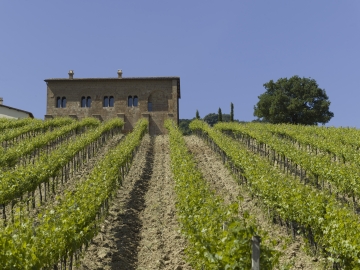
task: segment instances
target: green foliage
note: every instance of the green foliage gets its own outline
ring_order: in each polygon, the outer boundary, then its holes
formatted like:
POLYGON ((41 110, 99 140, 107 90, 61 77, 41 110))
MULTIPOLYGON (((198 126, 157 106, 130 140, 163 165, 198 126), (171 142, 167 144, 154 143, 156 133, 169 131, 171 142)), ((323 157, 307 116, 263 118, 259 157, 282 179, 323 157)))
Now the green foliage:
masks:
MULTIPOLYGON (((137 124, 133 132, 128 135, 115 149, 110 151, 94 168, 87 180, 78 184, 74 191, 66 193, 62 199, 50 209, 46 210, 38 215, 37 219, 17 218, 15 222, 5 227, 0 229, 0 260, 2 269, 34 269, 51 268, 62 258, 67 258, 80 249, 83 245, 87 245, 96 234, 106 212, 106 204, 122 181, 121 169, 128 168, 133 156, 133 152, 140 143, 143 136, 146 132, 148 124, 146 120, 142 119, 137 124)), ((118 120, 112 122, 113 126, 118 120)))
POLYGON ((221 108, 219 108, 218 111, 218 122, 222 122, 223 120, 221 108))
POLYGON ((196 119, 200 119, 199 111, 197 109, 196 112, 196 119))
POLYGON ((182 133, 184 135, 191 135, 192 133, 191 128, 190 130, 189 125, 192 120, 190 119, 179 119, 179 129, 182 133))
MULTIPOLYGON (((218 118, 219 118, 218 114, 212 113, 210 113, 204 117, 203 120, 203 121, 207 123, 211 126, 214 126, 217 122, 218 124, 218 118)), ((222 122, 230 122, 231 118, 231 115, 229 114, 222 114, 222 122)), ((234 119, 235 122, 244 122, 242 121, 241 121, 234 119)))
POLYGON ((45 152, 34 165, 16 167, 16 170, 0 171, 0 204, 7 204, 12 200, 21 196, 27 192, 35 191, 39 184, 48 181, 50 177, 55 177, 66 164, 73 159, 76 154, 90 144, 95 141, 104 133, 114 128, 123 126, 124 122, 118 119, 113 119, 107 122, 106 122, 94 130, 89 131, 67 144, 63 144, 57 149, 48 155, 45 152))
POLYGON ((315 125, 318 123, 326 124, 335 115, 329 111, 330 102, 324 89, 320 89, 314 79, 308 78, 301 78, 297 76, 294 76, 289 79, 285 78, 280 78, 276 83, 272 80, 264 84, 266 92, 259 96, 259 100, 254 109, 254 116, 271 123, 289 123, 296 124, 315 125))
MULTIPOLYGON (((187 237, 189 245, 187 249, 187 253, 192 265, 196 269, 251 269, 251 239, 253 235, 259 234, 266 238, 261 231, 260 232, 246 213, 239 218, 238 213, 239 205, 236 203, 229 205, 225 205, 222 199, 211 190, 199 171, 193 158, 186 147, 185 142, 181 134, 172 121, 167 120, 165 126, 169 130, 170 138, 170 146, 171 166, 176 184, 175 188, 176 190, 178 201, 176 205, 183 232, 187 237), (223 224, 227 224, 227 229, 223 228, 223 224)), ((271 269, 276 265, 278 257, 278 253, 264 244, 261 253, 261 263, 263 269, 271 269)))
POLYGON ((38 123, 43 122, 43 121, 39 119, 25 118, 19 120, 13 119, 4 118, 0 118, 0 130, 4 131, 4 130, 8 129, 21 127, 27 125, 31 123, 40 122, 38 123))
POLYGON ((355 187, 360 187, 360 166, 359 168, 360 159, 357 149, 347 146, 336 140, 339 136, 343 140, 344 135, 349 138, 352 130, 333 129, 330 133, 327 128, 323 128, 314 126, 302 127, 303 126, 286 125, 260 124, 252 123, 245 125, 239 125, 235 124, 231 125, 218 123, 215 127, 216 129, 230 131, 236 134, 242 134, 257 140, 261 144, 266 144, 267 149, 274 150, 283 157, 287 158, 298 165, 304 170, 306 170, 309 180, 307 181, 312 181, 314 185, 319 185, 318 179, 321 179, 328 184, 331 184, 333 191, 351 198, 354 196, 360 199, 360 190, 355 187), (298 144, 294 145, 293 141, 285 140, 279 137, 272 135, 275 133, 290 136, 297 139, 298 144), (341 162, 332 162, 333 154, 329 156, 328 152, 337 153, 341 162), (309 155, 309 146, 315 146, 309 155), (319 137, 313 137, 314 133, 319 135, 319 137), (348 162, 344 163, 345 157, 348 162), (307 131, 308 135, 303 134, 307 131), (317 151, 320 149, 326 151, 317 151))
POLYGON ((0 135, 0 142, 10 141, 22 135, 27 133, 31 133, 31 137, 38 133, 42 133, 47 131, 53 128, 60 127, 65 125, 70 124, 75 122, 75 120, 70 118, 57 118, 45 121, 36 119, 26 118, 28 119, 5 122, 4 121, 3 126, 7 124, 4 130, 0 135))
POLYGON ((233 122, 234 120, 234 106, 232 102, 231 104, 230 108, 231 106, 230 115, 230 122, 233 122))
POLYGON ((202 121, 194 120, 190 125, 191 130, 200 130, 208 135, 226 154, 228 158, 234 165, 246 178, 246 182, 249 186, 250 191, 256 196, 272 211, 274 215, 291 224, 297 224, 305 236, 310 236, 310 241, 317 243, 317 252, 322 254, 330 264, 335 263, 339 269, 360 269, 360 223, 359 216, 353 210, 337 201, 334 195, 328 193, 303 184, 290 175, 286 175, 270 164, 266 157, 262 157, 249 151, 243 144, 221 133, 220 130, 231 130, 236 126, 244 126, 239 124, 227 123, 217 124, 216 129, 212 129, 202 121))
MULTIPOLYGON (((63 126, 50 132, 40 134, 35 137, 30 137, 13 146, 13 147, 8 148, 4 155, 0 156, 0 166, 7 167, 13 167, 17 162, 19 158, 23 156, 31 153, 37 149, 41 149, 41 147, 45 146, 52 141, 56 140, 60 137, 68 134, 84 127, 95 127, 100 125, 100 121, 94 118, 86 118, 81 121, 77 121, 70 123, 67 121, 61 121, 56 122, 59 126, 59 122, 63 126)), ((49 123, 54 127, 53 123, 49 123)), ((43 124, 47 124, 45 121, 43 124)), ((66 120, 64 119, 58 119, 61 120, 66 120)))

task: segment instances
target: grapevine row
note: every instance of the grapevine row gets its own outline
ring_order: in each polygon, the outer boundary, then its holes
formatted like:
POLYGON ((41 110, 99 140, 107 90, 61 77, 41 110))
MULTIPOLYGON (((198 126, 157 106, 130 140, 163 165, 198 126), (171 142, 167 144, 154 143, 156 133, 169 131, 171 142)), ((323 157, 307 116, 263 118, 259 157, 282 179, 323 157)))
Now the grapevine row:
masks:
MULTIPOLYGON (((247 216, 238 217, 238 202, 230 205, 225 205, 222 199, 213 192, 206 183, 196 166, 196 163, 186 147, 185 142, 181 134, 172 121, 168 120, 164 126, 169 130, 170 142, 170 146, 171 166, 176 184, 175 188, 178 200, 177 207, 183 232, 185 233, 189 242, 188 254, 191 262, 195 269, 251 269, 251 239, 254 234, 260 233, 256 227, 247 216)), ((261 264, 263 269, 272 269, 277 262, 278 254, 272 249, 265 245, 262 245, 261 256, 261 264)))
POLYGON ((0 171, 0 202, 5 210, 5 205, 17 198, 21 198, 24 194, 34 192, 38 186, 41 192, 40 184, 44 183, 44 184, 49 186, 50 178, 53 178, 53 188, 54 186, 54 178, 61 175, 62 182, 64 177, 64 172, 68 172, 69 166, 77 168, 79 163, 85 160, 90 153, 91 149, 94 145, 102 142, 107 134, 113 130, 118 129, 123 126, 123 121, 117 119, 113 119, 103 124, 94 130, 90 130, 84 134, 77 137, 74 140, 67 144, 63 145, 48 155, 45 153, 31 166, 19 166, 16 170, 8 171, 0 171))
POLYGON ((224 160, 228 162, 234 174, 238 176, 241 182, 248 184, 250 191, 256 196, 271 210, 275 217, 286 222, 292 226, 295 232, 300 230, 317 251, 323 252, 326 258, 337 268, 342 267, 342 269, 358 269, 360 266, 359 260, 360 252, 360 222, 359 217, 348 208, 340 206, 336 199, 327 193, 319 191, 295 181, 293 178, 282 173, 268 162, 265 158, 257 155, 246 150, 242 144, 226 136, 217 130, 211 128, 202 121, 196 120, 190 124, 190 128, 207 139, 214 149, 220 152, 224 160))
POLYGON ((283 125, 262 124, 252 123, 247 125, 254 130, 260 130, 264 132, 271 132, 291 141, 298 143, 299 147, 307 149, 309 146, 312 151, 316 153, 320 151, 327 153, 333 157, 335 161, 348 162, 352 162, 356 164, 360 163, 359 151, 351 145, 345 142, 345 138, 351 138, 355 141, 360 138, 358 132, 349 132, 353 129, 336 128, 307 127, 290 125, 281 124, 283 125))
POLYGON ((16 222, 0 231, 0 246, 5 248, 0 248, 0 259, 5 269, 36 269, 53 267, 57 269, 58 261, 64 268, 73 266, 73 261, 96 234, 107 212, 109 201, 118 187, 122 182, 124 175, 129 169, 134 153, 147 129, 148 122, 143 119, 138 122, 133 132, 128 135, 115 149, 111 151, 95 166, 88 179, 76 186, 76 190, 65 195, 58 205, 40 214, 34 228, 34 220, 22 218, 21 222, 16 222))
POLYGON ((68 118, 57 118, 45 121, 39 120, 32 120, 29 124, 14 129, 10 129, 6 130, 0 134, 0 142, 2 143, 2 147, 6 148, 13 145, 19 141, 27 138, 36 136, 38 134, 43 133, 54 128, 59 127, 73 123, 75 120, 68 118))
MULTIPOLYGON (((282 158, 287 167, 295 167, 300 166, 300 169, 313 175, 314 179, 314 184, 319 187, 321 182, 323 189, 327 181, 330 191, 351 197, 354 203, 356 203, 356 198, 360 198, 360 169, 357 164, 351 163, 335 163, 331 161, 328 155, 324 154, 319 154, 315 155, 300 149, 290 142, 286 141, 274 136, 269 132, 264 131, 260 129, 254 129, 247 127, 249 126, 235 123, 221 123, 215 126, 215 128, 222 131, 230 131, 238 135, 245 135, 256 140, 257 145, 263 145, 268 151, 272 150, 281 155, 282 158)), ((270 155, 267 156, 270 160, 270 155)))
MULTIPOLYGON (((100 121, 94 118, 86 118, 81 121, 77 121, 73 123, 43 134, 41 134, 35 137, 26 139, 12 147, 7 150, 0 158, 0 166, 7 167, 12 167, 16 165, 21 157, 25 164, 26 162, 26 156, 36 151, 34 155, 30 156, 30 160, 32 158, 39 157, 41 148, 48 145, 52 142, 56 140, 57 144, 67 139, 72 135, 80 133, 83 128, 90 127, 95 127, 99 125, 100 121)), ((49 151, 49 147, 47 147, 47 155, 49 151)), ((55 144, 51 147, 54 148, 55 144)))
POLYGON ((20 127, 29 124, 33 122, 37 122, 41 121, 41 120, 29 118, 19 119, 21 120, 13 119, 1 118, 0 121, 0 131, 5 131, 6 129, 10 129, 20 127))
MULTIPOLYGON (((338 128, 334 127, 328 127, 306 126, 296 126, 290 125, 293 129, 297 131, 301 131, 303 133, 307 133, 320 139, 332 140, 339 143, 343 145, 348 145, 353 147, 358 150, 360 147, 360 133, 358 129, 354 128, 346 128, 342 127, 338 128)), ((282 125, 285 126, 287 125, 282 125)))

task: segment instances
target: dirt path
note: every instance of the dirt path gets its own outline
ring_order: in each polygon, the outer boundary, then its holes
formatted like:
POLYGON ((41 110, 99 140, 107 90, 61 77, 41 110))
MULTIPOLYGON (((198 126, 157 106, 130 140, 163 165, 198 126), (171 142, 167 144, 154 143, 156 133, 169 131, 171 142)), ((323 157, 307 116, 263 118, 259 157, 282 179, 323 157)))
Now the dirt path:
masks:
POLYGON ((252 199, 246 187, 238 185, 233 178, 228 170, 217 156, 206 144, 206 143, 193 134, 192 136, 186 136, 185 139, 187 146, 194 156, 203 175, 217 194, 224 198, 225 203, 230 203, 235 201, 239 195, 243 197, 242 210, 247 211, 256 218, 257 223, 263 230, 268 232, 269 236, 273 239, 279 240, 277 247, 280 251, 284 245, 286 247, 283 255, 280 259, 281 265, 287 265, 292 267, 289 269, 323 269, 319 263, 313 258, 305 253, 303 249, 305 245, 301 237, 297 236, 296 239, 292 239, 291 235, 287 233, 286 228, 273 223, 259 206, 259 202, 255 199, 252 199))
POLYGON ((124 186, 119 190, 111 205, 109 214, 103 225, 99 234, 95 237, 84 256, 79 269, 121 269, 125 270, 138 269, 191 269, 185 262, 183 253, 185 242, 179 231, 175 213, 175 202, 174 183, 171 178, 168 136, 162 136, 150 137, 146 135, 124 182, 124 186))

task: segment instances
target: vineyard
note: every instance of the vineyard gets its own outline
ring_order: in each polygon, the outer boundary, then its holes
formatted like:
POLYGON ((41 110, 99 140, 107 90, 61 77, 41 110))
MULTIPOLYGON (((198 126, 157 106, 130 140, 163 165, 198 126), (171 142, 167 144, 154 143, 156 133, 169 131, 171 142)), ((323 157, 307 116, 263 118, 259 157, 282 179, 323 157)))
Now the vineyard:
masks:
POLYGON ((78 121, 66 117, 45 121, 29 119, 19 120, 0 120, 0 269, 252 269, 252 240, 256 236, 261 238, 260 269, 360 269, 360 139, 360 132, 356 129, 250 123, 245 124, 220 122, 212 128, 198 119, 189 124, 194 135, 184 136, 170 119, 164 123, 169 135, 148 136, 148 123, 145 119, 139 120, 132 133, 122 134, 123 123, 119 118, 103 122, 90 118, 78 121))

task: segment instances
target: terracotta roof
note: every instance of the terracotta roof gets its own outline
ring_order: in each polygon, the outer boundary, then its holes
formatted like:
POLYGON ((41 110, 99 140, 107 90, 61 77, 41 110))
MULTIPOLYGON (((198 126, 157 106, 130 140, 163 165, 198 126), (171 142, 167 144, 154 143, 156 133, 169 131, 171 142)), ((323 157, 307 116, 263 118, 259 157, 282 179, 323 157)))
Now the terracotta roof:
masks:
POLYGON ((30 117, 33 118, 34 118, 33 114, 30 112, 23 110, 15 108, 1 104, 0 103, 0 107, 3 107, 14 110, 21 112, 23 112, 29 114, 30 117))

